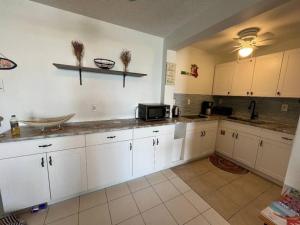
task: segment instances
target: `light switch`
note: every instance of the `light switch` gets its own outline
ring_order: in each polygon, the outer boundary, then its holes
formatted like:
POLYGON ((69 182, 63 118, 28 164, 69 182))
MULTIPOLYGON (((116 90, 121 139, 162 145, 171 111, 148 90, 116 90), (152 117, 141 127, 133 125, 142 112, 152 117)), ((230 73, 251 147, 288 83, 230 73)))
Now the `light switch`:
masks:
POLYGON ((283 112, 287 112, 288 110, 288 104, 282 104, 281 107, 281 111, 283 112))
POLYGON ((187 104, 190 105, 191 104, 191 100, 189 99, 187 99, 187 104))

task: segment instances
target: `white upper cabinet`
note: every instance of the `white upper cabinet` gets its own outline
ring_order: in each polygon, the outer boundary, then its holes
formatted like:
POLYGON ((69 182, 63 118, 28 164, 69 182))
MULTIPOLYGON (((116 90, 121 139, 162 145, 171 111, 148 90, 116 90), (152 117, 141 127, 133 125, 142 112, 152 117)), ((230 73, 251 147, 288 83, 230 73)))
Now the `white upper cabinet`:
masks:
POLYGON ((255 61, 254 57, 250 59, 246 59, 238 61, 237 64, 236 72, 233 77, 232 82, 231 95, 236 96, 248 96, 250 95, 252 82, 254 69, 255 61))
POLYGON ((283 52, 279 52, 281 53, 277 53, 258 57, 256 59, 253 78, 252 86, 251 90, 250 95, 256 96, 269 97, 273 97, 276 95, 278 82, 279 82, 280 71, 282 63, 283 57, 283 52))
POLYGON ((285 52, 284 55, 281 72, 278 88, 277 93, 278 96, 283 97, 300 97, 300 87, 299 89, 300 81, 300 77, 299 73, 300 69, 300 49, 293 49, 295 50, 290 50, 285 52))
POLYGON ((268 97, 281 97, 300 98, 300 90, 299 86, 300 82, 300 78, 299 74, 300 68, 300 48, 253 58, 216 65, 215 70, 215 74, 213 88, 213 95, 249 96, 268 97))
POLYGON ((231 93, 231 89, 232 81, 233 77, 236 72, 237 64, 236 62, 230 62, 228 63, 227 63, 216 65, 215 69, 215 73, 213 89, 213 95, 230 95, 231 93))

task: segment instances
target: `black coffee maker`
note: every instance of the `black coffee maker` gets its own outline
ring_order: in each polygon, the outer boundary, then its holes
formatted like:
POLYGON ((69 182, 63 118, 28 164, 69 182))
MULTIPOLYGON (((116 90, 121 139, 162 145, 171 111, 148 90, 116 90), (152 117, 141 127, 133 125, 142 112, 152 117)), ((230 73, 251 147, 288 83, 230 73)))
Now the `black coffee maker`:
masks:
POLYGON ((207 115, 211 115, 212 113, 213 103, 215 102, 209 101, 203 101, 201 107, 201 114, 207 115))

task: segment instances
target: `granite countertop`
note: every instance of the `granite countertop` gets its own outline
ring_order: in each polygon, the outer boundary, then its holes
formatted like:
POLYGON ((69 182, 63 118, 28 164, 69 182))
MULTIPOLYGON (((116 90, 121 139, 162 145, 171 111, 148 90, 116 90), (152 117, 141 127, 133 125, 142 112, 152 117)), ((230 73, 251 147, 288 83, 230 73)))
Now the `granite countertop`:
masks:
POLYGON ((227 117, 222 119, 224 120, 238 123, 252 126, 265 129, 271 130, 288 134, 295 135, 297 127, 296 123, 295 125, 293 125, 284 123, 280 123, 275 121, 266 121, 260 120, 252 122, 233 119, 227 117))
POLYGON ((226 120, 230 121, 254 126, 286 133, 291 134, 295 134, 296 126, 291 126, 286 124, 282 124, 271 122, 260 124, 256 124, 249 122, 233 120, 223 116, 213 116, 215 115, 205 118, 189 119, 182 117, 174 118, 161 121, 145 121, 137 119, 123 119, 109 120, 97 121, 79 122, 67 123, 62 125, 62 129, 58 130, 51 130, 43 132, 39 129, 27 126, 21 126, 21 135, 17 137, 12 137, 10 131, 5 132, 1 138, 0 136, 0 143, 39 139, 46 138, 60 137, 64 136, 81 135, 101 132, 105 132, 119 130, 138 128, 181 123, 185 123, 205 121, 222 120, 226 120))

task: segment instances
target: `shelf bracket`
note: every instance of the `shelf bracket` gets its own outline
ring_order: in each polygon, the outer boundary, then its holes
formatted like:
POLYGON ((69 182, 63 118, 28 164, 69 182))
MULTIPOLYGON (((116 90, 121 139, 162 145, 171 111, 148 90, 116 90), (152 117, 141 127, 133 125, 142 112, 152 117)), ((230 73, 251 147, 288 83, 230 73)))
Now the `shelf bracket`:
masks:
POLYGON ((80 66, 79 68, 79 75, 80 85, 82 85, 82 70, 80 66))
POLYGON ((125 85, 126 73, 123 73, 123 88, 125 88, 125 85))

